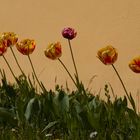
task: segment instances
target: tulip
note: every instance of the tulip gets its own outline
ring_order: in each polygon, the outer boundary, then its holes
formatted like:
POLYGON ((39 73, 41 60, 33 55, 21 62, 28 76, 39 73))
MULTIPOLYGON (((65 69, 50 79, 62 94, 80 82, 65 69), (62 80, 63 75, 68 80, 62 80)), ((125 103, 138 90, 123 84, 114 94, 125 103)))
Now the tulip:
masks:
POLYGON ((109 45, 104 48, 100 49, 97 53, 98 56, 97 56, 101 61, 102 62, 106 65, 111 65, 112 64, 117 60, 118 54, 115 48, 110 45, 109 45))
POLYGON ((116 73, 122 85, 127 97, 129 100, 134 110, 136 111, 135 106, 134 107, 133 103, 131 99, 131 95, 129 95, 129 94, 120 75, 115 66, 114 67, 114 62, 117 60, 118 54, 115 48, 110 45, 106 46, 106 47, 101 49, 97 52, 98 56, 97 56, 101 61, 102 62, 106 65, 111 65, 114 70, 116 73))
POLYGON ((131 60, 129 64, 129 68, 134 72, 136 73, 140 73, 140 56, 136 57, 132 60, 131 60))
POLYGON ((23 72, 22 68, 21 68, 17 58, 12 48, 12 46, 16 45, 16 44, 18 40, 18 36, 13 32, 4 32, 4 34, 3 32, 1 36, 2 38, 6 43, 6 46, 10 48, 11 51, 18 66, 22 74, 25 76, 24 72, 23 72))
POLYGON ((30 57, 30 53, 31 55, 34 50, 36 45, 34 40, 29 39, 25 39, 20 42, 16 44, 16 46, 19 52, 23 54, 23 55, 27 55, 33 71, 33 73, 40 87, 41 89, 42 87, 41 83, 40 83, 35 71, 32 61, 30 57))
POLYGON ((53 43, 49 44, 47 48, 44 52, 46 57, 48 57, 50 59, 55 60, 61 57, 62 53, 61 46, 60 42, 56 42, 58 43, 53 43))
POLYGON ((18 36, 13 32, 6 32, 2 33, 2 38, 6 41, 7 45, 7 47, 8 47, 12 46, 16 44, 18 40, 18 36))
POLYGON ((7 51, 7 42, 1 35, 0 40, 0 56, 2 56, 7 65, 10 70, 12 74, 15 79, 16 81, 17 79, 11 67, 6 58, 3 54, 7 51))
POLYGON ((0 56, 2 56, 7 50, 7 48, 6 41, 1 38, 0 39, 0 56))
POLYGON ((67 39, 71 40, 76 37, 77 33, 73 28, 67 27, 68 28, 64 28, 62 31, 62 36, 67 39))
POLYGON ((20 68, 20 63, 19 65, 18 60, 12 48, 12 46, 16 45, 18 40, 18 36, 13 32, 3 32, 1 36, 1 37, 5 42, 7 47, 9 47, 11 51, 18 66, 22 74, 25 76, 25 75, 21 67, 20 68))
POLYGON ((79 77, 76 65, 73 53, 71 43, 70 41, 76 37, 77 33, 73 28, 67 27, 68 28, 64 28, 62 31, 62 36, 67 39, 68 39, 68 42, 69 46, 72 59, 74 66, 75 71, 75 75, 77 83, 77 84, 80 90, 80 86, 79 77))
POLYGON ((33 53, 32 52, 34 51, 36 45, 34 40, 26 39, 25 39, 20 42, 16 44, 17 50, 24 55, 28 55, 33 53))
POLYGON ((65 65, 61 60, 60 58, 62 54, 61 46, 60 42, 55 42, 57 43, 53 43, 49 44, 47 48, 44 52, 46 57, 50 58, 48 59, 56 60, 57 59, 61 64, 64 68, 72 80, 73 82, 76 86, 77 87, 76 83, 69 71, 65 65))

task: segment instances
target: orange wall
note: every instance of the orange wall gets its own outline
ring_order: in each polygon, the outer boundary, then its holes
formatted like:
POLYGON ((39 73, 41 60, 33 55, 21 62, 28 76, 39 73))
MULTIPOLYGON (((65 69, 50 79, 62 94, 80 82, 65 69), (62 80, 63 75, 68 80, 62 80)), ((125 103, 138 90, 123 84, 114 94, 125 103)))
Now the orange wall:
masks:
MULTIPOLYGON (((62 68, 58 61, 52 61, 45 58, 44 51, 47 45, 52 42, 60 41, 63 47, 63 56, 61 58, 71 71, 74 72, 67 42, 61 35, 61 31, 63 28, 68 26, 73 27, 77 30, 78 34, 76 38, 72 42, 73 49, 80 77, 84 84, 87 85, 90 79, 93 75, 97 75, 90 87, 91 87, 93 92, 97 93, 102 88, 103 90, 105 83, 111 82, 113 89, 117 95, 124 95, 124 92, 120 83, 113 69, 109 66, 105 66, 97 59, 96 54, 98 49, 107 45, 111 44, 118 49, 119 55, 118 61, 114 64, 120 73, 125 83, 128 90, 130 90, 135 97, 138 90, 140 90, 140 75, 132 72, 128 67, 128 62, 134 57, 140 54, 140 1, 138 0, 65 0, 1 0, 0 5, 0 32, 7 31, 13 31, 19 35, 19 40, 26 38, 32 38, 36 40, 37 46, 35 52, 31 56, 36 69, 37 75, 39 75, 39 79, 49 88, 54 88, 55 77, 57 77, 57 84, 64 84, 67 79, 70 88, 74 87, 66 72, 62 68)), ((31 69, 27 57, 19 54, 15 48, 15 52, 23 69, 26 73, 31 74, 31 69)), ((17 76, 21 73, 18 70, 10 51, 8 51, 5 55, 9 61, 17 76)), ((1 68, 4 68, 9 79, 13 79, 2 58, 0 60, 1 68)), ((105 94, 102 91, 101 94, 105 94)))

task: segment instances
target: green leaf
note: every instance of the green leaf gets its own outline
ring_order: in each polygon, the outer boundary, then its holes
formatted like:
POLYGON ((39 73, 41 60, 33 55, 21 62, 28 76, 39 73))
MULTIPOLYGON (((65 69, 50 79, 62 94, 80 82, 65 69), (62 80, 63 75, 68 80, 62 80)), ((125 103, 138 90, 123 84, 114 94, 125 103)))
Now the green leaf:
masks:
POLYGON ((133 108, 136 113, 136 108, 134 100, 130 92, 130 101, 133 108))
POLYGON ((58 94, 58 95, 55 96, 54 101, 55 104, 57 108, 58 110, 58 108, 63 111, 69 111, 69 96, 62 91, 61 90, 58 94))
POLYGON ((13 118, 15 117, 14 114, 7 109, 2 107, 0 107, 0 118, 5 121, 9 122, 10 124, 14 124, 16 120, 13 118))
POLYGON ((30 99, 30 101, 28 103, 25 113, 25 117, 28 121, 29 120, 32 112, 33 105, 36 99, 37 98, 34 98, 30 99))
POLYGON ((124 95, 123 104, 124 109, 126 106, 127 108, 127 99, 124 95))
POLYGON ((52 127, 58 123, 58 121, 52 121, 54 122, 50 122, 42 131, 42 133, 48 129, 52 127))
POLYGON ((89 102, 88 106, 89 105, 90 110, 94 108, 95 110, 97 108, 98 104, 96 101, 96 98, 94 98, 89 102))

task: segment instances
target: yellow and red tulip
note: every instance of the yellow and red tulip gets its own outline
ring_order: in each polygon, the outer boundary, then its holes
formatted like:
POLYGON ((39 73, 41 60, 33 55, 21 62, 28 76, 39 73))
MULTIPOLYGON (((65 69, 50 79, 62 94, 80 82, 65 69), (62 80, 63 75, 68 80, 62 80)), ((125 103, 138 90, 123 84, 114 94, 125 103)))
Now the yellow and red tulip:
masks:
POLYGON ((137 57, 136 57, 130 61, 129 66, 129 67, 132 71, 136 73, 140 73, 140 56, 139 56, 137 57))
POLYGON ((36 45, 34 40, 29 39, 26 39, 22 40, 22 41, 17 43, 16 46, 18 51, 24 55, 28 55, 32 53, 34 50, 36 45))
POLYGON ((60 56, 61 58, 62 53, 61 46, 60 42, 56 42, 58 43, 53 43, 49 44, 47 48, 44 52, 46 57, 48 57, 50 59, 54 60, 59 58, 60 56))
POLYGON ((7 47, 8 47, 12 46, 16 44, 18 40, 18 36, 13 32, 6 32, 2 33, 1 37, 6 41, 7 45, 7 47))
POLYGON ((2 56, 7 50, 7 46, 6 43, 7 45, 6 41, 1 38, 0 39, 0 56, 2 56))
POLYGON ((97 56, 100 60, 100 61, 106 65, 111 65, 112 64, 117 60, 118 54, 115 48, 110 45, 109 45, 105 47, 100 49, 97 53, 98 56, 97 56))

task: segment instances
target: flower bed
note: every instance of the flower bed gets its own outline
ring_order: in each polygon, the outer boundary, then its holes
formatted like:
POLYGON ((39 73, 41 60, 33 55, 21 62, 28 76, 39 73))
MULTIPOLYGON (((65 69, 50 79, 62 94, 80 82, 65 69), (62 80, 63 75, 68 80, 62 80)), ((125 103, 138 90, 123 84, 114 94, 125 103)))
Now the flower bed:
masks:
MULTIPOLYGON (((114 64, 117 60, 118 56, 117 50, 111 45, 101 48, 97 53, 97 57, 103 64, 112 66, 121 83, 124 90, 125 96, 122 98, 115 96, 110 85, 105 85, 104 92, 107 100, 102 100, 98 94, 95 96, 83 85, 80 79, 74 57, 71 42, 76 36, 77 32, 72 28, 67 27, 62 30, 62 36, 68 40, 69 47, 72 60, 75 71, 75 73, 71 74, 66 66, 61 59, 62 51, 62 47, 60 42, 50 43, 44 52, 46 57, 52 60, 58 60, 68 74, 73 83, 76 87, 76 90, 69 91, 69 89, 64 89, 60 85, 56 85, 54 91, 46 89, 42 82, 38 78, 30 55, 32 54, 36 46, 34 39, 24 39, 19 42, 16 34, 11 32, 3 33, 0 37, 0 54, 3 58, 15 79, 15 83, 10 84, 6 77, 4 70, 1 70, 0 100, 0 139, 3 140, 27 140, 25 139, 34 140, 50 140, 54 139, 83 140, 89 139, 102 140, 140 140, 140 115, 132 95, 127 90, 121 77, 114 64), (13 50, 14 45, 20 53, 27 56, 31 65, 33 72, 33 78, 27 76, 22 69, 13 50), (21 72, 21 76, 16 76, 10 64, 4 55, 9 47, 17 64, 17 66, 21 72), (110 94, 114 94, 114 100, 111 99, 110 94), (132 107, 127 107, 129 103, 132 107)), ((128 65, 133 72, 140 73, 140 58, 136 56, 128 65)))

